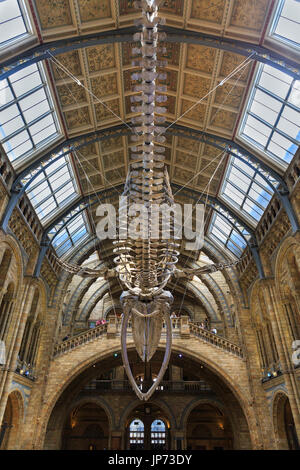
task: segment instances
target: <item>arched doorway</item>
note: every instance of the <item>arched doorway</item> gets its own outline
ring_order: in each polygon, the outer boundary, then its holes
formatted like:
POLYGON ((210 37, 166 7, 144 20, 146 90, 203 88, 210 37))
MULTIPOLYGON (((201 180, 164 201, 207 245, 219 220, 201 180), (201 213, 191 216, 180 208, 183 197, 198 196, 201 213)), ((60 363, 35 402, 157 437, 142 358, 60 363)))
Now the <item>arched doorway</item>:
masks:
POLYGON ((187 423, 186 435, 187 437, 187 450, 228 450, 233 448, 233 435, 231 426, 228 419, 224 413, 214 405, 207 403, 202 403, 195 407, 191 412, 188 418, 187 423))
MULTIPOLYGON (((108 447, 119 450, 130 450, 130 444, 142 444, 145 449, 153 449, 155 445, 167 450, 184 449, 186 445, 186 437, 187 421, 193 408, 202 401, 214 403, 229 416, 234 434, 234 449, 252 449, 252 444, 247 419, 239 401, 235 395, 218 375, 206 365, 177 350, 172 352, 170 363, 163 380, 154 395, 150 403, 137 402, 135 393, 133 392, 122 367, 121 356, 118 352, 112 351, 104 357, 93 363, 79 374, 73 378, 60 396, 56 400, 48 420, 43 446, 47 450, 62 449, 62 436, 66 427, 66 420, 70 413, 80 403, 97 403, 104 409, 108 418, 112 432, 108 447), (130 442, 130 424, 139 418, 144 424, 144 442, 130 442), (165 436, 161 435, 152 436, 153 440, 162 442, 151 442, 151 425, 156 420, 161 420, 165 426, 165 431, 161 429, 152 429, 153 433, 165 432, 165 436)), ((162 362, 164 352, 159 350, 155 354, 150 368, 145 371, 145 366, 136 351, 130 350, 129 355, 132 366, 133 376, 143 384, 145 376, 150 376, 154 381, 162 362)))
POLYGON ((104 450, 108 449, 109 424, 107 416, 102 407, 95 403, 87 403, 73 409, 66 421, 63 432, 62 441, 62 450, 104 450))
POLYGON ((275 433, 277 437, 278 447, 281 450, 300 450, 299 442, 297 436, 295 425, 289 400, 287 396, 283 393, 277 394, 274 404, 274 419, 275 433))
POLYGON ((19 434, 20 424, 23 414, 23 402, 21 394, 16 390, 9 395, 6 406, 1 426, 0 437, 0 450, 18 450, 19 438, 18 440, 19 434))
POLYGON ((155 450, 159 451, 168 450, 170 447, 170 428, 169 421, 160 408, 152 403, 146 403, 148 404, 138 406, 131 414, 127 421, 126 434, 126 450, 155 450))

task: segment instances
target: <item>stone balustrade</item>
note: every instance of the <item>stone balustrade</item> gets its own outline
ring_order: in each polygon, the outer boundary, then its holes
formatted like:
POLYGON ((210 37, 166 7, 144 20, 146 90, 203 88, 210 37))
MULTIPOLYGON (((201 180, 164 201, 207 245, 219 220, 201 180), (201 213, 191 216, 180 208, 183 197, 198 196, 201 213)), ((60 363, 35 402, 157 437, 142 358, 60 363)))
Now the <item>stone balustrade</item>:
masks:
POLYGON ((285 175, 285 179, 289 188, 290 192, 292 192, 297 183, 298 183, 300 175, 300 147, 297 151, 288 168, 285 175))
MULTIPOLYGON (((171 392, 176 393, 187 392, 194 393, 192 392, 200 393, 198 392, 207 393, 213 392, 211 388, 206 382, 202 381, 185 381, 162 381, 157 390, 157 391, 162 392, 171 392)), ((129 392, 133 391, 130 382, 127 380, 98 380, 90 385, 86 386, 81 392, 82 395, 92 395, 100 393, 111 392, 115 391, 116 392, 125 391, 129 392)))
POLYGON ((56 357, 62 354, 72 350, 82 345, 92 341, 106 334, 107 330, 107 324, 103 324, 105 325, 100 325, 95 328, 86 331, 70 338, 54 346, 53 357, 56 357))
POLYGON ((201 327, 190 322, 190 333, 199 338, 211 344, 235 355, 239 357, 243 358, 243 351, 241 347, 229 341, 225 338, 211 332, 201 327))
MULTIPOLYGON (((185 318, 176 318, 172 319, 173 329, 173 334, 179 333, 182 338, 188 338, 190 334, 223 350, 242 358, 243 354, 242 348, 226 339, 211 332, 190 321, 186 323, 185 318)), ((120 334, 120 318, 116 322, 114 318, 114 321, 103 324, 79 334, 60 343, 55 345, 53 353, 53 358, 70 351, 75 348, 92 341, 100 337, 105 335, 112 338, 120 334)), ((131 324, 128 325, 128 334, 131 335, 131 324)), ((163 329, 163 335, 164 333, 164 327, 163 329)))

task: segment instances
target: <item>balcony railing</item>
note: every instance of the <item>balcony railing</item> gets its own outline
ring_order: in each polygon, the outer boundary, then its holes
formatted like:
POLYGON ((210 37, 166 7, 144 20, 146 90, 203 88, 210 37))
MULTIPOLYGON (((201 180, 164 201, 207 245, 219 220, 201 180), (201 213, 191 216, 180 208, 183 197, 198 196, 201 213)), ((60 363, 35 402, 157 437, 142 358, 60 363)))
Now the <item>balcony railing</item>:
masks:
MULTIPOLYGON (((183 393, 187 392, 192 393, 212 393, 212 389, 206 382, 202 381, 162 381, 157 390, 159 392, 183 393)), ((129 392, 133 391, 129 381, 123 380, 96 380, 91 384, 85 387, 81 392, 81 394, 87 394, 91 395, 99 393, 111 392, 115 391, 116 392, 125 391, 129 392)))
MULTIPOLYGON (((223 337, 219 336, 204 328, 192 322, 188 322, 184 324, 188 331, 185 330, 185 335, 191 334, 204 341, 224 350, 237 356, 243 359, 243 352, 242 348, 223 337)), ((105 324, 97 326, 66 340, 59 344, 54 345, 53 357, 56 357, 71 350, 98 338, 109 332, 108 326, 110 326, 110 322, 105 324)), ((174 337, 180 337, 182 330, 181 318, 172 318, 173 334, 174 337)), ((115 332, 118 336, 120 329, 121 320, 114 323, 115 327, 115 332)), ((131 335, 131 324, 129 321, 128 328, 128 334, 131 335)), ((164 324, 162 335, 164 335, 164 329, 165 325, 164 324)))
POLYGON ((33 381, 36 380, 35 370, 36 369, 29 364, 26 363, 26 362, 19 359, 17 360, 17 364, 15 372, 33 381))
POLYGON ((213 333, 206 329, 194 324, 194 323, 190 322, 190 332, 195 336, 200 338, 205 341, 233 354, 239 357, 243 358, 243 351, 241 347, 229 341, 225 338, 213 333))
POLYGON ((100 325, 95 328, 86 331, 70 338, 66 340, 59 344, 56 344, 54 347, 53 357, 55 357, 74 349, 82 345, 90 342, 104 335, 107 331, 107 324, 103 324, 105 325, 100 325))

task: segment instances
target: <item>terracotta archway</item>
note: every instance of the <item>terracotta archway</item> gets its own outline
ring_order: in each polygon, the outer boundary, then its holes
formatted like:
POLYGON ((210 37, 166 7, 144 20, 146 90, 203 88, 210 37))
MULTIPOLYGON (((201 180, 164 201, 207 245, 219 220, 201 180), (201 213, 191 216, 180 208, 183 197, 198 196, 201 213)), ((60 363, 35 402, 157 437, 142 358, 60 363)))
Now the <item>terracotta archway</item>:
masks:
MULTIPOLYGON (((121 365, 118 341, 111 343, 111 348, 104 346, 102 354, 97 353, 92 356, 90 355, 70 372, 66 375, 67 379, 61 382, 60 390, 55 389, 55 393, 47 399, 47 405, 44 409, 41 416, 41 423, 40 443, 35 444, 37 448, 43 448, 48 440, 46 436, 52 428, 51 421, 55 422, 55 429, 58 429, 57 421, 52 419, 58 408, 66 402, 64 397, 69 396, 71 389, 73 398, 78 393, 84 382, 87 382, 93 377, 85 374, 94 374, 94 371, 103 370, 104 361, 108 368, 110 367, 113 359, 115 365, 121 365)), ((188 361, 200 361, 200 364, 205 364, 208 371, 216 377, 220 383, 220 387, 226 388, 230 394, 232 400, 238 405, 239 413, 238 419, 242 418, 248 433, 250 432, 252 443, 249 447, 255 447, 255 437, 253 426, 253 419, 252 410, 248 403, 246 394, 241 391, 236 379, 225 374, 221 367, 206 357, 205 358, 191 350, 189 350, 181 344, 179 349, 174 343, 172 351, 176 357, 183 356, 180 360, 181 362, 186 359, 188 361)), ((120 417, 120 422, 115 422, 115 430, 124 429, 122 420, 127 418, 127 412, 120 417)), ((242 369, 242 362, 238 362, 238 375, 243 374, 242 369)), ((132 346, 128 348, 133 351, 132 346)), ((176 423, 178 418, 174 418, 176 423)), ((178 422, 176 426, 181 424, 178 422)))
POLYGON ((273 403, 273 416, 274 430, 275 436, 277 443, 277 448, 280 450, 299 450, 299 444, 295 428, 295 425, 292 413, 288 396, 282 392, 278 392, 275 396, 273 403))
POLYGON ((2 422, 2 436, 3 440, 0 449, 3 450, 18 450, 20 441, 19 436, 20 430, 24 417, 24 405, 22 396, 19 391, 15 390, 16 391, 11 392, 8 397, 3 419, 2 422))
MULTIPOLYGON (((186 418, 186 446, 187 450, 229 450, 234 448, 234 438, 232 420, 229 412, 226 413, 223 406, 210 400, 202 400, 201 402, 195 403, 186 418)), ((238 429, 235 429, 236 433, 238 433, 238 429)))
POLYGON ((106 411, 101 405, 101 404, 93 400, 86 400, 76 406, 67 414, 62 435, 62 450, 104 450, 108 449, 109 445, 110 423, 106 411))

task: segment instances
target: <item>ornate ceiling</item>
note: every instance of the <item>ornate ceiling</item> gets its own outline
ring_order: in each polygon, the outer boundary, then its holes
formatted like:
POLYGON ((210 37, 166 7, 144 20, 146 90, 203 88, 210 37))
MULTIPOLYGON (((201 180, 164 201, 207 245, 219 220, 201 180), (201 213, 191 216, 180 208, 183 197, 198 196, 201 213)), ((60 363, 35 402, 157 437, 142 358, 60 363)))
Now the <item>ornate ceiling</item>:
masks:
MULTIPOLYGON (((213 89, 244 60, 244 56, 210 47, 175 42, 166 44, 168 99, 166 104, 168 121, 231 139, 235 133, 251 73, 251 65, 216 90, 200 104, 195 106, 199 99, 213 89)), ((50 62, 58 100, 68 138, 121 124, 122 120, 128 123, 132 117, 130 97, 133 93, 131 75, 134 69, 131 64, 131 51, 134 43, 116 43, 83 48, 60 55, 56 58, 89 89, 98 99, 92 97, 63 72, 50 62), (111 113, 107 105, 120 119, 111 113)), ((268 0, 212 0, 166 0, 162 10, 169 26, 225 37, 233 38, 260 44, 266 19, 272 1, 268 0)), ((136 15, 132 0, 35 0, 42 41, 50 41, 132 26, 136 15)), ((168 136, 166 158, 172 182, 216 195, 227 163, 226 156, 211 146, 181 137, 168 136)), ((119 137, 89 145, 72 157, 81 190, 85 194, 123 183, 126 178, 130 141, 127 137, 119 137)))

